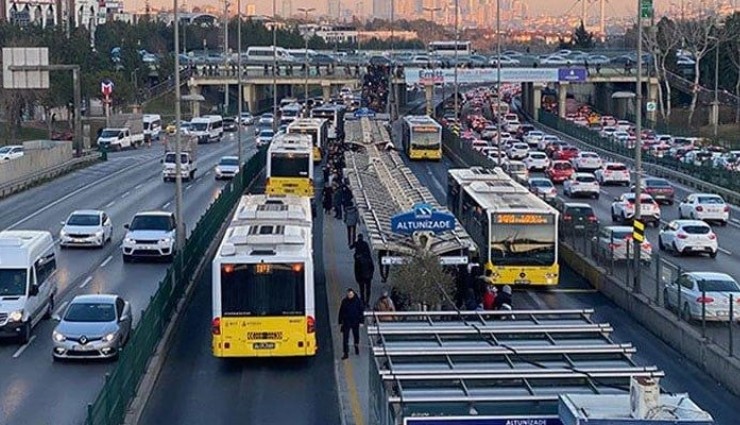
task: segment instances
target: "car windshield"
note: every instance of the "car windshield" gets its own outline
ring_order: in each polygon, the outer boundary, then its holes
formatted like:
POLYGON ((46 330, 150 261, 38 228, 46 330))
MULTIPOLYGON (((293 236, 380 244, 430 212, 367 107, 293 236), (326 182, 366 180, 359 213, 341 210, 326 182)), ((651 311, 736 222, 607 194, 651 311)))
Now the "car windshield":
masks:
POLYGON ((566 207, 565 212, 567 214, 578 216, 589 216, 594 215, 591 207, 583 206, 570 206, 566 207))
POLYGON ((74 214, 69 217, 66 224, 72 226, 96 226, 100 225, 100 215, 94 214, 74 214))
POLYGON ((702 196, 698 197, 698 203, 703 204, 724 204, 724 203, 723 199, 717 196, 702 196))
POLYGON ((645 181, 645 186, 648 187, 670 187, 670 185, 667 181, 659 179, 651 179, 645 181))
POLYGON ((27 279, 27 269, 0 269, 0 297, 11 296, 25 296, 27 279))
POLYGON ((597 180, 592 176, 577 176, 576 179, 578 182, 591 183, 595 182, 597 180))
POLYGON ((734 280, 718 278, 719 279, 703 279, 698 281, 699 291, 708 292, 740 292, 740 288, 734 280))
POLYGON ((111 322, 116 320, 115 306, 111 303, 83 303, 72 303, 67 310, 64 317, 64 321, 69 322, 111 322))
POLYGON ((232 166, 237 166, 238 164, 238 159, 236 158, 222 158, 219 163, 219 165, 232 166))
POLYGON ((191 125, 191 129, 193 129, 195 131, 206 131, 208 127, 208 125, 207 123, 203 123, 199 122, 197 123, 192 123, 191 125))
POLYGON ((701 235, 710 233, 711 229, 709 226, 697 225, 688 225, 681 227, 683 231, 689 234, 694 234, 701 235))
POLYGON ((120 132, 117 130, 105 130, 101 133, 100 137, 106 138, 117 137, 119 137, 118 136, 120 132))
POLYGON ((530 185, 534 187, 545 188, 553 187, 553 183, 548 180, 543 180, 534 180, 530 181, 530 185))
POLYGON ((259 132, 259 137, 271 138, 274 136, 274 132, 270 130, 263 130, 259 132))
POLYGON ((620 231, 622 230, 618 231, 613 231, 612 236, 612 238, 616 240, 623 239, 631 238, 632 234, 632 230, 628 230, 620 231))
MULTIPOLYGON (((167 153, 165 156, 164 163, 175 164, 176 160, 176 154, 174 153, 167 153)), ((180 159, 181 157, 181 164, 187 164, 188 162, 188 154, 182 153, 180 159)))
POLYGON ((139 215, 134 218, 130 226, 129 230, 151 230, 168 231, 172 229, 171 221, 169 216, 161 215, 139 215))
POLYGON ((0 149, 0 154, 2 154, 9 153, 11 149, 10 147, 3 147, 1 148, 0 149))

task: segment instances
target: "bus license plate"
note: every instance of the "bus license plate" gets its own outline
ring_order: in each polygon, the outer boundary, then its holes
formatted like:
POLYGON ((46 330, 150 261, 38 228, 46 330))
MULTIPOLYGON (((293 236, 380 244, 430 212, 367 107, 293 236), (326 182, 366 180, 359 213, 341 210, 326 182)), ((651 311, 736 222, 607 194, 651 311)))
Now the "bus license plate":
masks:
POLYGON ((528 279, 518 279, 514 281, 514 284, 520 285, 518 284, 529 284, 532 282, 528 279))
POLYGON ((253 348, 257 350, 274 349, 275 347, 275 343, 271 342, 259 342, 253 344, 253 348))

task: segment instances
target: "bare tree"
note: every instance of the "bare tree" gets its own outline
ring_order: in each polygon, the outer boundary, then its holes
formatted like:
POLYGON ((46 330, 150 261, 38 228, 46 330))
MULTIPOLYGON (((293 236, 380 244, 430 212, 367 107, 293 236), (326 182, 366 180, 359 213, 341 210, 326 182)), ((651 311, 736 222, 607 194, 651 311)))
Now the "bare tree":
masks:
POLYGON ((667 77, 667 67, 668 59, 675 57, 672 53, 680 42, 680 38, 677 34, 675 22, 663 17, 659 23, 648 31, 643 32, 643 37, 646 48, 653 54, 652 64, 658 81, 658 103, 660 112, 664 121, 669 121, 671 114, 672 88, 667 77))
POLYGON ((394 267, 391 271, 391 279, 393 286, 408 297, 412 305, 419 304, 423 307, 437 308, 441 305, 448 305, 452 299, 455 290, 454 277, 445 271, 440 262, 439 257, 423 250, 419 250, 404 263, 394 267))
POLYGON ((686 50, 691 54, 694 61, 694 75, 692 95, 688 120, 690 126, 696 109, 699 94, 700 66, 701 61, 712 48, 717 41, 714 37, 717 24, 716 16, 693 20, 679 21, 676 27, 686 50))
POLYGON ((736 102, 735 123, 740 123, 740 13, 727 20, 724 32, 727 34, 727 41, 729 45, 728 50, 728 55, 737 72, 737 77, 734 89, 734 94, 739 98, 736 102))

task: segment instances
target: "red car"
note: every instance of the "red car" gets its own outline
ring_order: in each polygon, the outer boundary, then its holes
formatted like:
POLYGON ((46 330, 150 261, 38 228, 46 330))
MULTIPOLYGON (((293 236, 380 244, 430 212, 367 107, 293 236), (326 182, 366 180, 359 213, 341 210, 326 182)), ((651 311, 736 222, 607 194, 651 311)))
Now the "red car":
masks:
POLYGON ((552 158, 555 160, 560 160, 569 161, 574 158, 579 154, 579 149, 574 146, 564 146, 558 150, 553 153, 552 158))
POLYGON ((555 152, 566 146, 568 147, 567 142, 559 141, 555 141, 548 143, 545 147, 545 152, 548 156, 552 158, 555 152))
POLYGON ((558 161, 553 161, 549 168, 545 169, 545 175, 554 183, 561 183, 570 178, 575 171, 571 163, 567 161, 561 160, 556 160, 558 161))

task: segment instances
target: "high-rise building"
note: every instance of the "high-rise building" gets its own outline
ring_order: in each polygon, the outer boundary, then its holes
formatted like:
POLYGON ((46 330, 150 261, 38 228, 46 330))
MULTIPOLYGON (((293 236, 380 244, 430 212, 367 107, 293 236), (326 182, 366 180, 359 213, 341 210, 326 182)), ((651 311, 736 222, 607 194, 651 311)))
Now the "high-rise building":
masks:
POLYGON ((246 7, 246 16, 255 16, 257 15, 256 10, 256 5, 254 4, 247 4, 246 7))
POLYGON ((327 15, 331 18, 335 19, 339 19, 340 15, 340 0, 328 0, 327 9, 327 15))
POLYGON ((292 0, 282 0, 281 7, 281 11, 280 15, 285 18, 292 16, 293 12, 293 9, 292 0))
POLYGON ((416 9, 415 0, 395 0, 396 9, 395 13, 397 17, 408 18, 413 18, 416 14, 416 9))
POLYGON ((390 0, 373 0, 373 16, 380 19, 390 19, 391 12, 390 14, 391 9, 390 0))

